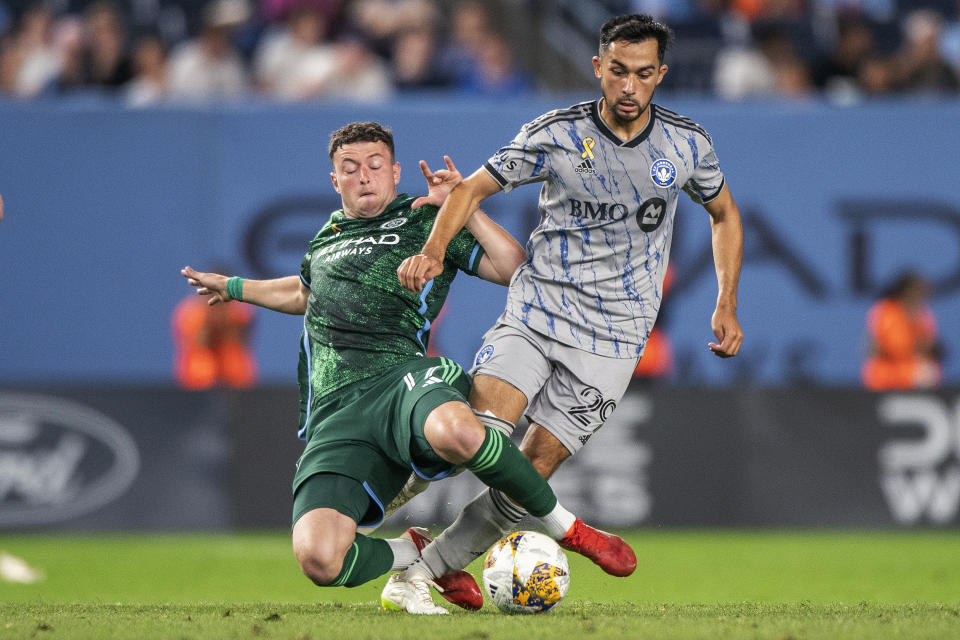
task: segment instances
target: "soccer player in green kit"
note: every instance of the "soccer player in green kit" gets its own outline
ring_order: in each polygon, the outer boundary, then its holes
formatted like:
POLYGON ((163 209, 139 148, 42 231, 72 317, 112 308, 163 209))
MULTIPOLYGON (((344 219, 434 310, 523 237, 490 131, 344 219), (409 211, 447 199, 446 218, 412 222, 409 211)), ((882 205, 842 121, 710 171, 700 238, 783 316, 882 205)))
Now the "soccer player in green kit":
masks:
MULTIPOLYGON (((424 479, 439 479, 464 466, 489 486, 498 489, 540 519, 547 532, 566 548, 593 558, 598 554, 616 553, 636 563, 632 550, 618 537, 590 528, 561 506, 547 483, 509 439, 496 429, 483 426, 466 402, 470 381, 458 364, 444 358, 425 358, 430 324, 439 312, 457 269, 505 285, 524 258, 523 248, 506 232, 478 210, 447 247, 444 272, 417 294, 403 289, 395 274, 401 262, 426 242, 439 206, 461 178, 447 157, 447 170, 434 173, 420 162, 431 193, 418 201, 396 191, 400 176, 391 133, 375 122, 347 124, 330 136, 331 180, 343 203, 311 241, 299 275, 259 281, 182 269, 182 276, 213 304, 239 300, 282 312, 305 315, 299 370, 301 394, 300 437, 307 441, 294 478, 293 549, 302 571, 319 586, 355 586, 413 563, 429 540, 420 530, 409 529, 405 537, 389 540, 366 537, 356 529, 380 524, 385 506, 400 492, 412 471, 424 479)), ((423 614, 448 613, 433 602, 428 587, 435 586, 448 600, 466 608, 478 608, 483 603, 478 586, 469 574, 460 570, 433 580, 395 580, 383 607, 423 614)))

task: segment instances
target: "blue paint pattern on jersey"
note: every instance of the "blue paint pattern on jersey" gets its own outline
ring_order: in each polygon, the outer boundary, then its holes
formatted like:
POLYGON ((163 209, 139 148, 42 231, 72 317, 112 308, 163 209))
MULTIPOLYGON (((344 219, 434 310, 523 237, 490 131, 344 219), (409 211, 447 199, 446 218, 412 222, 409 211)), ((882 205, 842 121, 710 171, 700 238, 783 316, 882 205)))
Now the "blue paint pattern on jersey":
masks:
POLYGON ((647 126, 631 140, 620 140, 600 118, 598 101, 581 103, 567 109, 550 112, 525 125, 511 143, 500 149, 484 166, 506 192, 523 184, 541 182, 540 222, 527 243, 528 258, 513 281, 501 322, 523 325, 566 344, 598 354, 621 358, 635 358, 640 356, 661 305, 663 281, 670 252, 677 203, 681 190, 701 204, 719 195, 724 180, 709 135, 695 122, 657 105, 651 105, 647 126), (676 170, 676 178, 664 188, 651 178, 651 164, 664 159, 676 170))

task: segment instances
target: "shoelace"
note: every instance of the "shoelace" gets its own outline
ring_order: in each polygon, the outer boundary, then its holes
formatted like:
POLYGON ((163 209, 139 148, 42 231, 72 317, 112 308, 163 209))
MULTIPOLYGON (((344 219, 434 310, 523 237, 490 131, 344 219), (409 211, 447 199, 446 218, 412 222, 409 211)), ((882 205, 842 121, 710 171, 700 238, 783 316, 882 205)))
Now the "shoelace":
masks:
POLYGON ((425 588, 433 586, 432 587, 440 593, 444 593, 445 591, 442 587, 433 580, 429 578, 421 572, 415 570, 411 573, 411 568, 418 564, 423 562, 422 557, 416 560, 404 573, 409 581, 415 583, 416 588, 419 590, 422 582, 425 588))
POLYGON ((424 604, 429 603, 430 607, 436 607, 432 600, 429 590, 431 586, 437 589, 442 593, 444 591, 433 581, 426 578, 414 579, 410 581, 412 583, 419 600, 424 604))

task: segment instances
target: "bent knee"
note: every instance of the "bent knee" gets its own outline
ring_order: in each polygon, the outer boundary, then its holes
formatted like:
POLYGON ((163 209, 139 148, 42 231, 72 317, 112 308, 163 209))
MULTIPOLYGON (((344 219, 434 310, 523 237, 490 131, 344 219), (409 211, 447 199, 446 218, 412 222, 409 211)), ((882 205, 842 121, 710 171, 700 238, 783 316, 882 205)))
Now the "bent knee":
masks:
POLYGON ((453 463, 460 464, 473 457, 484 441, 486 434, 486 429, 473 414, 469 407, 463 404, 463 409, 458 408, 443 412, 443 405, 431 415, 425 427, 425 434, 429 443, 442 458, 453 463))
POLYGON ((296 557, 303 574, 318 586, 327 586, 333 583, 341 572, 344 558, 343 554, 336 553, 319 549, 298 549, 296 557))

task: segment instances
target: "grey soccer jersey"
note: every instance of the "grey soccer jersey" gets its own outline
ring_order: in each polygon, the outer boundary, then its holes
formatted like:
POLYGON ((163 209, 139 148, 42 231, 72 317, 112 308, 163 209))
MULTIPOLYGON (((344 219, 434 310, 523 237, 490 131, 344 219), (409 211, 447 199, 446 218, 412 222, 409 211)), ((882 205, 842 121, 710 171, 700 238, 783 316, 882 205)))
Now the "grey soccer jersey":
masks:
POLYGON ((705 204, 719 195, 725 182, 709 134, 691 120, 651 103, 649 124, 631 140, 621 141, 600 118, 598 100, 547 113, 524 126, 516 137, 485 163, 485 168, 506 192, 521 184, 543 182, 539 203, 541 221, 527 243, 528 260, 514 276, 501 322, 521 324, 568 345, 602 355, 621 358, 639 358, 658 314, 680 190, 684 191, 696 202, 705 204))

